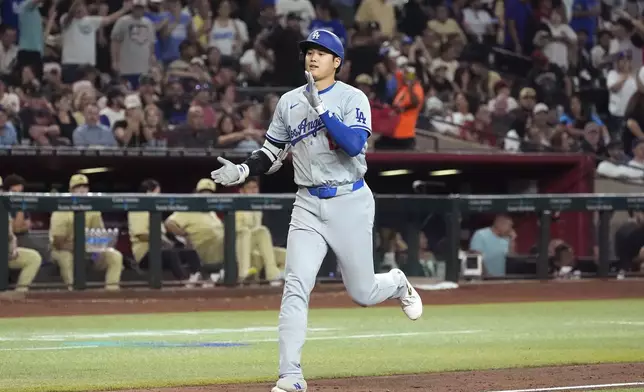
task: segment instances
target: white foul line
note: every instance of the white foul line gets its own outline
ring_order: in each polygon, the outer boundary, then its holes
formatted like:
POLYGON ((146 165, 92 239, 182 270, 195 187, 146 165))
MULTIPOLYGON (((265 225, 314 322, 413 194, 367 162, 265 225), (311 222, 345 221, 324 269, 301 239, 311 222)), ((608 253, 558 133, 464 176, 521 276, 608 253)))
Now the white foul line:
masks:
POLYGON ((580 390, 597 389, 610 388, 623 387, 640 386, 644 386, 644 382, 632 382, 630 383, 625 383, 603 384, 590 385, 578 386, 558 387, 544 388, 526 389, 514 390, 509 390, 489 391, 492 392, 542 392, 557 391, 580 390))
MULTIPOLYGON (((472 334, 482 332, 482 330, 464 330, 460 331, 433 331, 419 332, 397 333, 369 334, 338 336, 320 336, 307 338, 308 341, 319 340, 345 340, 378 338, 393 337, 402 337, 424 335, 432 335, 443 334, 447 335, 454 334, 472 334)), ((19 348, 0 348, 0 351, 39 351, 58 350, 81 349, 108 348, 120 348, 118 347, 107 347, 99 345, 89 345, 85 346, 65 346, 43 347, 19 348)), ((239 344, 250 343, 279 342, 278 338, 271 338, 267 339, 260 339, 237 341, 223 341, 219 343, 241 343, 239 344)), ((202 348, 200 347, 178 347, 181 348, 202 348)))

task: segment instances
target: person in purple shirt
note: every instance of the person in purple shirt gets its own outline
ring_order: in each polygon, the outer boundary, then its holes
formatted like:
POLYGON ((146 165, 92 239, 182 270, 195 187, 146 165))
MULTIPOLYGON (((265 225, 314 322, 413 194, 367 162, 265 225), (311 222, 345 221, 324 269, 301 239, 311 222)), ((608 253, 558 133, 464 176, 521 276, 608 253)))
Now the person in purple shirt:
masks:
POLYGON ((346 30, 342 22, 339 18, 337 10, 328 2, 322 2, 315 7, 316 13, 316 19, 312 20, 309 27, 309 31, 321 29, 327 30, 332 32, 339 37, 343 44, 346 44, 347 38, 346 30))

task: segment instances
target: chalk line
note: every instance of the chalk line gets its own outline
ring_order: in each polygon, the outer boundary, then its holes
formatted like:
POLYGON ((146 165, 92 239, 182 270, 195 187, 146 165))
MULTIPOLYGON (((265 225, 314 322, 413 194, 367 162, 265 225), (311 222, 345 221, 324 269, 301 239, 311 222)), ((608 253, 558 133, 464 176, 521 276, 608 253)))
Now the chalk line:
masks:
POLYGON ((492 392, 542 392, 559 391, 582 390, 602 389, 607 388, 615 388, 637 386, 644 386, 644 382, 631 382, 629 383, 598 384, 592 385, 575 386, 559 387, 543 388, 525 389, 509 390, 489 391, 492 392))
MULTIPOLYGON (((367 339, 393 337, 404 337, 424 335, 435 335, 439 334, 443 335, 472 334, 482 332, 482 330, 464 330, 460 331, 433 331, 417 332, 395 333, 364 334, 332 336, 320 336, 307 338, 307 341, 343 340, 367 339)), ((56 350, 79 349, 84 349, 105 348, 104 346, 96 345, 84 345, 82 346, 55 346, 51 347, 13 348, 0 348, 0 351, 41 351, 56 350)), ((255 343, 278 342, 278 338, 271 338, 267 339, 255 339, 239 341, 223 341, 219 343, 255 343)))

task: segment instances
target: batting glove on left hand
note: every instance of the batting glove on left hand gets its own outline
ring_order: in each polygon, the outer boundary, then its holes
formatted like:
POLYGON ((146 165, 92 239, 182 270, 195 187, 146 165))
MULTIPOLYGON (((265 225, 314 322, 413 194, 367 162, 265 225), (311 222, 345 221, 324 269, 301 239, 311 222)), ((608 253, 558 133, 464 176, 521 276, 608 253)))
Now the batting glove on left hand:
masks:
POLYGON ((309 103, 316 111, 320 116, 327 111, 327 110, 319 95, 318 89, 315 85, 314 79, 311 73, 305 70, 305 76, 307 80, 307 88, 302 92, 309 103))
POLYGON ((243 183, 249 175, 249 168, 246 164, 236 165, 229 161, 221 157, 216 158, 223 166, 220 168, 211 172, 211 177, 215 182, 226 186, 237 185, 243 183))

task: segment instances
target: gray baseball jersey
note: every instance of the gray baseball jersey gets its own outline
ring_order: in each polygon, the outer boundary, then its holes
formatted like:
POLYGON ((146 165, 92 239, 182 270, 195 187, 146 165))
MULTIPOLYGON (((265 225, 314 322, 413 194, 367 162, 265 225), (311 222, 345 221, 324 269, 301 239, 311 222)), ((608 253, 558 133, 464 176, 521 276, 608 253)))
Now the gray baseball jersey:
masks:
MULTIPOLYGON (((308 299, 315 284, 318 272, 329 247, 335 253, 347 291, 356 302, 364 306, 374 305, 392 298, 400 298, 405 292, 406 281, 401 274, 375 274, 372 251, 373 247, 372 233, 375 203, 372 192, 362 179, 366 171, 365 146, 357 156, 350 157, 338 148, 328 134, 320 117, 310 105, 302 93, 305 87, 299 87, 283 95, 278 104, 267 134, 268 140, 291 144, 295 171, 295 182, 301 187, 296 195, 288 237, 284 289, 279 319, 280 376, 295 380, 304 379, 300 362, 307 329, 308 299), (333 193, 334 197, 320 197, 316 189, 321 186, 342 187, 344 192, 333 193)), ((319 93, 327 109, 349 127, 361 129, 371 133, 371 115, 368 99, 361 91, 341 82, 335 84, 319 93)))
MULTIPOLYGON (((305 85, 285 93, 280 99, 266 135, 269 140, 292 144, 292 153, 295 176, 294 180, 297 185, 306 187, 326 185, 335 186, 352 183, 362 178, 367 170, 365 155, 366 144, 361 153, 354 157, 350 157, 339 150, 328 134, 320 117, 310 105, 303 94, 305 85)), ((338 80, 330 87, 319 92, 320 97, 329 111, 342 121, 345 125, 371 132, 371 114, 369 100, 363 92, 338 80)))

